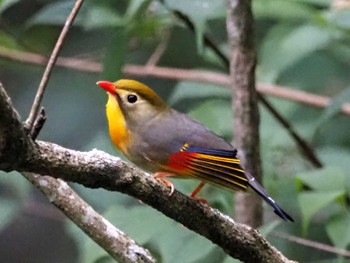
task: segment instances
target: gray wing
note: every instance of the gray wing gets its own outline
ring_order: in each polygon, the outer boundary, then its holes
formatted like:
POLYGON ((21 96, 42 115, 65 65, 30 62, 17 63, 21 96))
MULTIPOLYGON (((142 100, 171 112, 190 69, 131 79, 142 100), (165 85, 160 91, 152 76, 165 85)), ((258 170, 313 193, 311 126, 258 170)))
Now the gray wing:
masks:
POLYGON ((154 171, 159 171, 158 163, 165 164, 167 163, 169 154, 175 153, 181 150, 181 149, 185 143, 204 148, 228 150, 234 150, 233 146, 201 124, 186 115, 171 109, 162 114, 169 114, 172 116, 159 116, 154 118, 145 125, 141 125, 137 127, 134 139, 135 143, 133 153, 138 152, 139 156, 134 156, 133 162, 147 170, 154 171), (146 158, 148 167, 145 167, 144 162, 146 158), (153 162, 155 163, 154 167, 150 164, 153 162))

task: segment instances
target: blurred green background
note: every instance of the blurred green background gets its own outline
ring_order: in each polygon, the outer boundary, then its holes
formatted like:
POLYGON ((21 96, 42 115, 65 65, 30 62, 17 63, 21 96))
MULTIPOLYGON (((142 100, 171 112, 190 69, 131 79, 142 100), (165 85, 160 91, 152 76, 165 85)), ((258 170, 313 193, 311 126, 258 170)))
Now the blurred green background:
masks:
MULTIPOLYGON (((281 222, 268 207, 265 214, 265 224, 261 229, 269 241, 288 257, 303 262, 350 262, 339 255, 297 244, 279 236, 280 232, 327 244, 332 247, 348 249, 350 242, 349 194, 350 190, 350 117, 337 113, 343 102, 350 102, 350 8, 349 1, 312 0, 253 0, 256 46, 258 54, 257 82, 276 84, 333 98, 331 105, 323 110, 283 99, 268 97, 269 101, 289 120, 300 134, 309 141, 324 164, 324 169, 315 169, 300 154, 294 142, 265 109, 261 107, 261 154, 264 170, 264 185, 267 190, 297 221, 293 224, 281 222)), ((98 148, 114 155, 119 155, 109 141, 105 116, 106 94, 94 84, 100 79, 115 80, 122 77, 121 68, 124 64, 144 65, 162 42, 165 50, 157 65, 175 68, 198 69, 227 73, 225 66, 200 40, 205 31, 223 52, 229 55, 225 24, 226 8, 224 0, 170 0, 164 1, 118 0, 86 0, 64 44, 61 56, 100 62, 103 66, 102 72, 86 72, 63 67, 54 67, 43 101, 48 119, 38 139, 53 142, 72 149, 87 150, 98 148), (173 9, 181 11, 195 23, 196 34, 191 33, 172 13, 173 9)), ((0 262, 109 262, 110 258, 52 205, 18 173, 0 173, 0 262)), ((49 55, 75 1, 22 0, 1 0, 0 7, 0 78, 24 121, 28 114, 44 69, 43 65, 10 59, 3 55, 11 50, 49 55)), ((213 244, 136 200, 118 193, 97 189, 87 189, 75 184, 71 184, 95 209, 141 244, 150 249, 160 262, 235 262, 213 244)), ((133 77, 148 84, 175 108, 187 113, 227 139, 232 140, 232 117, 230 91, 218 85, 150 78, 133 77)), ((234 217, 232 191, 207 186, 202 193, 213 206, 234 217)), ((176 188, 185 193, 190 192, 197 182, 189 180, 175 181, 176 188)))

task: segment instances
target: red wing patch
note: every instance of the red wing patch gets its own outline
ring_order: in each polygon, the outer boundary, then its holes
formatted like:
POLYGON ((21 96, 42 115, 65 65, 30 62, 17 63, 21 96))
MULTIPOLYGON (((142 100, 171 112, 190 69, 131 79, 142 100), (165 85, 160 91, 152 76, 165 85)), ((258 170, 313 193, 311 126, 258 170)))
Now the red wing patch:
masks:
MULTIPOLYGON (((240 161, 232 156, 233 157, 224 157, 220 154, 215 155, 188 151, 180 151, 169 156, 169 161, 167 165, 168 169, 177 174, 195 178, 205 182, 211 183, 229 188, 235 190, 246 190, 248 185, 248 180, 245 175, 244 171, 240 165, 240 161)), ((185 150, 191 150, 190 148, 185 150)))

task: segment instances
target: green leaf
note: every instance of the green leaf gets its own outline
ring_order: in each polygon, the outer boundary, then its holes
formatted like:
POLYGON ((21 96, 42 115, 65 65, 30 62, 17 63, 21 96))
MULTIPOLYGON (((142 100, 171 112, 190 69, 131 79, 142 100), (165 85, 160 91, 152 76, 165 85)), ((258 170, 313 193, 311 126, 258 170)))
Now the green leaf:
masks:
POLYGON ((313 8, 308 5, 301 2, 296 1, 274 0, 256 0, 252 2, 253 4, 253 11, 256 18, 259 19, 264 18, 284 20, 289 20, 293 19, 299 22, 305 20, 309 20, 313 17, 314 13, 313 8))
MULTIPOLYGON (((119 27, 124 27, 128 29, 132 28, 136 23, 136 26, 141 26, 138 20, 147 9, 151 1, 149 0, 145 1, 141 0, 134 0, 129 2, 129 5, 125 13, 126 14, 119 14, 115 8, 113 8, 109 5, 104 5, 101 3, 97 4, 91 3, 88 5, 82 7, 83 12, 80 11, 78 24, 83 26, 87 30, 92 30, 108 28, 119 27)), ((59 19, 63 20, 63 17, 59 19)))
POLYGON ((336 36, 333 31, 328 28, 315 25, 303 25, 292 32, 281 42, 281 46, 286 53, 288 50, 293 51, 293 55, 297 55, 288 63, 293 63, 298 60, 304 57, 308 54, 315 51, 319 50, 323 48, 333 40, 336 36), (294 51, 300 51, 298 53, 294 51))
POLYGON ((125 14, 125 18, 127 23, 131 23, 134 20, 142 16, 142 13, 144 13, 152 1, 150 0, 131 0, 125 14))
POLYGON ((1 1, 0 2, 0 14, 1 14, 9 8, 21 0, 3 0, 1 1))
POLYGON ((221 136, 231 138, 232 136, 233 119, 232 114, 231 101, 227 101, 218 99, 214 99, 210 100, 207 100, 199 104, 189 112, 190 116, 195 119, 202 123, 215 133, 221 136))
POLYGON ((333 98, 330 104, 324 110, 317 123, 316 127, 320 128, 321 125, 325 123, 331 119, 340 111, 343 104, 347 102, 350 102, 350 87, 348 87, 341 92, 333 98))
POLYGON ((321 27, 317 25, 307 24, 294 29, 278 25, 275 30, 272 30, 265 39, 261 51, 261 61, 263 69, 262 70, 261 75, 264 81, 271 82, 275 82, 281 73, 293 65, 313 52, 323 49, 336 37, 334 30, 326 27, 321 27))
POLYGON ((230 98, 231 94, 230 90, 214 84, 203 84, 187 81, 180 81, 176 86, 174 90, 168 100, 168 105, 173 105, 181 103, 185 100, 197 101, 202 101, 207 98, 230 98))
MULTIPOLYGON (((320 158, 326 162, 338 167, 344 171, 349 171, 350 169, 350 153, 348 147, 345 145, 326 145, 328 146, 321 147, 318 151, 320 158)), ((350 177, 346 175, 346 188, 347 186, 350 190, 350 177)))
POLYGON ((336 167, 326 167, 324 168, 315 170, 301 173, 296 176, 296 179, 302 181, 300 182, 304 184, 315 190, 327 192, 332 190, 337 191, 345 191, 345 179, 346 177, 344 172, 340 169, 336 167))
MULTIPOLYGON (((32 26, 40 24, 51 25, 62 25, 64 24, 74 5, 74 1, 68 0, 64 1, 60 1, 52 3, 48 5, 47 5, 30 18, 27 23, 27 26, 32 26)), ((75 19, 74 24, 78 24, 80 19, 83 15, 81 9, 80 12, 79 16, 75 19)))
POLYGON ((85 16, 81 19, 82 24, 85 29, 87 30, 91 30, 108 27, 125 26, 125 20, 120 15, 115 12, 115 10, 108 8, 110 7, 102 6, 95 6, 93 7, 88 9, 85 16))
POLYGON ((105 79, 107 80, 114 81, 120 78, 122 65, 124 64, 124 59, 126 51, 127 41, 127 35, 124 27, 120 27, 115 30, 115 34, 111 42, 108 47, 104 60, 103 65, 103 71, 101 75, 101 79, 105 79))
POLYGON ((206 26, 207 21, 211 19, 222 18, 226 17, 226 8, 225 1, 197 0, 188 1, 186 0, 166 0, 166 5, 170 8, 174 10, 178 11, 190 18, 190 19, 194 24, 196 36, 196 40, 198 52, 201 53, 203 52, 203 36, 205 32, 206 26))
POLYGON ((346 249, 350 244, 350 215, 347 211, 347 213, 342 214, 335 217, 331 219, 329 223, 327 223, 326 228, 327 233, 335 247, 346 249))
MULTIPOLYGON (((21 48, 20 44, 18 44, 16 39, 11 35, 6 32, 0 31, 0 38, 1 48, 5 48, 5 47, 13 49, 19 49, 21 48)), ((10 50, 9 53, 11 52, 10 50)))
POLYGON ((305 235, 310 222, 312 217, 318 212, 325 207, 344 195, 344 191, 330 191, 328 192, 311 192, 300 193, 298 196, 298 201, 301 209, 302 219, 303 220, 302 227, 303 234, 305 235))

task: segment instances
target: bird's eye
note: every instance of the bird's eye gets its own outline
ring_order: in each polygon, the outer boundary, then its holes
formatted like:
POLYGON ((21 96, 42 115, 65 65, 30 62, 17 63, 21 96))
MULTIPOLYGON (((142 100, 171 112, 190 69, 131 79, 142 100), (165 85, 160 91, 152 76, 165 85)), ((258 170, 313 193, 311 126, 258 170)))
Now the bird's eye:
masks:
POLYGON ((127 101, 130 103, 135 103, 137 100, 138 99, 136 95, 132 94, 129 94, 127 97, 127 101))

